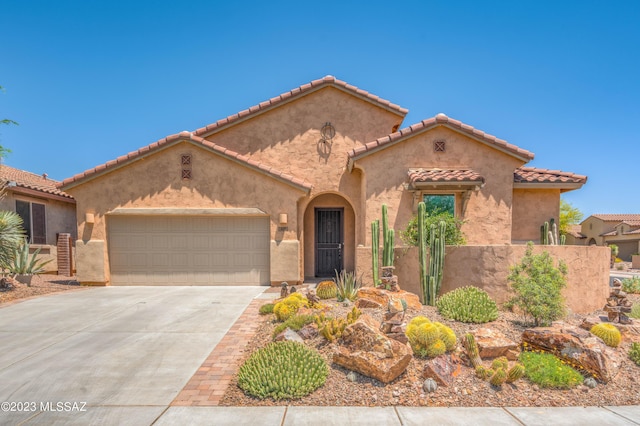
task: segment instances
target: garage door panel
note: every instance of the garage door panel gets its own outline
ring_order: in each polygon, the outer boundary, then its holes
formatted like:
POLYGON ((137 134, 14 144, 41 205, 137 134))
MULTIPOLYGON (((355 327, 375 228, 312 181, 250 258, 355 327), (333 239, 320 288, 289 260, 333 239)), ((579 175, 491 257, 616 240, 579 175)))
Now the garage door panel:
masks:
POLYGON ((270 246, 269 219, 265 217, 202 217, 178 216, 166 217, 114 216, 109 218, 109 249, 111 272, 111 284, 116 285, 256 285, 269 283, 269 252, 270 246))

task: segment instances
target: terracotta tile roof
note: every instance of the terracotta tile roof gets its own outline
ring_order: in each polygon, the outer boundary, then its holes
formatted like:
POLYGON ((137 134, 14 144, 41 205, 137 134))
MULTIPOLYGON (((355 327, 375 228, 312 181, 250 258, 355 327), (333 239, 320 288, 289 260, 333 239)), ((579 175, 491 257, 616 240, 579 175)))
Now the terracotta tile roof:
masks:
POLYGON ((409 180, 412 185, 423 183, 443 183, 460 184, 464 183, 469 184, 483 184, 485 181, 481 175, 472 170, 456 170, 428 169, 421 168, 419 169, 409 169, 408 174, 409 180))
POLYGON ((630 223, 630 221, 636 222, 640 222, 640 214, 594 214, 590 217, 594 217, 606 222, 621 222, 630 223))
POLYGON ((214 132, 245 118, 258 114, 282 104, 313 92, 325 86, 332 86, 375 104, 403 117, 408 113, 408 110, 381 98, 357 87, 349 84, 330 75, 328 75, 320 79, 317 79, 256 105, 201 128, 194 131, 194 135, 205 137, 214 132))
POLYGON ((587 177, 583 175, 579 175, 574 173, 557 170, 551 170, 532 167, 520 167, 514 171, 514 183, 557 183, 580 184, 586 183, 587 177))
POLYGON ((516 157, 526 162, 534 159, 534 154, 487 133, 481 131, 459 121, 448 117, 445 114, 441 113, 434 117, 427 119, 391 134, 383 137, 352 150, 348 154, 350 163, 368 154, 379 150, 422 132, 438 126, 444 126, 471 137, 499 150, 516 157))
POLYGON ((39 175, 26 171, 18 169, 2 164, 0 167, 0 180, 3 184, 7 184, 11 188, 12 186, 16 188, 23 188, 66 198, 73 200, 72 196, 59 189, 57 186, 60 182, 46 177, 46 174, 39 175))
POLYGON ((154 152, 183 141, 187 141, 216 153, 224 157, 296 187, 306 192, 313 188, 311 184, 303 180, 277 170, 271 167, 258 162, 231 150, 211 142, 186 131, 180 133, 168 136, 136 151, 131 152, 94 168, 66 179, 58 185, 61 188, 70 188, 105 173, 123 166, 154 152))
POLYGON ((569 229, 567 233, 568 234, 578 239, 583 239, 587 237, 585 235, 581 233, 581 225, 570 225, 569 229))

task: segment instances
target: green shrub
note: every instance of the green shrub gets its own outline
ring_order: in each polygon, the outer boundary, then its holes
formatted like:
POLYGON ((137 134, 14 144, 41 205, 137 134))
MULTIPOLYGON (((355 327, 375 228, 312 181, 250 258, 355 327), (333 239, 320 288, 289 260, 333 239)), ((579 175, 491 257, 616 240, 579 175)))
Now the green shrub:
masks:
POLYGON ((568 389, 583 383, 584 378, 581 374, 550 353, 528 352, 522 352, 519 358, 525 368, 525 374, 528 379, 542 388, 551 388, 568 389))
POLYGON ((640 319, 640 304, 634 304, 631 311, 628 316, 636 319, 640 319))
POLYGON ((262 305, 259 309, 259 313, 262 315, 270 314, 273 313, 275 304, 271 303, 269 303, 262 305))
POLYGON ((548 325, 553 321, 563 317, 565 310, 564 302, 561 292, 566 285, 567 266, 564 262, 560 261, 558 267, 554 267, 554 261, 546 250, 539 254, 533 255, 533 243, 529 242, 525 254, 520 263, 512 267, 508 279, 516 295, 507 302, 506 306, 519 308, 525 317, 525 322, 529 322, 536 326, 548 325))
POLYGON ((632 343, 632 344, 628 354, 630 359, 637 365, 640 366, 640 343, 636 342, 632 343))
POLYGON ((301 329, 306 325, 315 321, 315 315, 293 315, 281 323, 276 326, 273 332, 273 338, 279 334, 287 328, 289 328, 295 331, 299 331, 301 329))
POLYGON ((329 370, 325 361, 318 352, 300 343, 294 342, 272 342, 265 347, 254 352, 239 369, 238 378, 238 386, 247 393, 261 399, 270 397, 276 400, 303 397, 314 391, 325 383, 329 370))
MULTIPOLYGON (((447 212, 443 212, 435 215, 426 215, 424 221, 426 230, 431 229, 431 224, 439 225, 440 221, 444 221, 446 224, 445 239, 445 245, 464 245, 466 242, 463 234, 460 229, 464 222, 447 212)), ((413 246, 418 246, 418 218, 416 214, 409 222, 405 230, 401 231, 400 234, 403 241, 407 244, 413 246)), ((426 244, 428 247, 430 243, 429 239, 430 237, 428 234, 426 244)))
POLYGON ((436 305, 440 314, 447 319, 452 319, 466 323, 484 323, 494 321, 498 318, 498 309, 496 304, 484 290, 471 286, 456 289, 443 295, 436 300, 436 305))
POLYGON ((631 278, 626 278, 622 280, 622 288, 624 292, 631 293, 640 294, 640 277, 635 277, 631 278))
POLYGON ((362 286, 361 279, 357 278, 354 272, 347 272, 343 269, 339 274, 336 270, 336 277, 334 280, 336 284, 337 290, 337 299, 339 303, 346 300, 354 301, 357 297, 357 290, 362 286))

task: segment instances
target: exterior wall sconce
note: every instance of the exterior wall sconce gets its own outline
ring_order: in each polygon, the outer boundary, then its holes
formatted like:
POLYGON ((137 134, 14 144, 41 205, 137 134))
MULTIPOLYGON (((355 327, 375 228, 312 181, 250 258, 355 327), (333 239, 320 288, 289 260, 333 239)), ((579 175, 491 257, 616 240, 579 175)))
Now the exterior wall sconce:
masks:
POLYGON ((95 222, 95 218, 93 213, 86 213, 85 216, 85 222, 88 224, 94 224, 95 222))
POLYGON ((288 217, 287 213, 280 213, 279 216, 279 224, 283 226, 288 224, 288 217))

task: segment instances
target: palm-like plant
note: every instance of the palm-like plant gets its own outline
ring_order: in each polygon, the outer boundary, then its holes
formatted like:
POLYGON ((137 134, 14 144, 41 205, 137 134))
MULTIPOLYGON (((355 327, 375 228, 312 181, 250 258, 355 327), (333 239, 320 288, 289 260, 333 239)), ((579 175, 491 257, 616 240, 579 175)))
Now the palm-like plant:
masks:
POLYGON ((9 211, 0 211, 0 267, 3 269, 8 269, 15 256, 15 251, 24 241, 25 236, 22 226, 23 222, 21 217, 17 213, 9 211))

